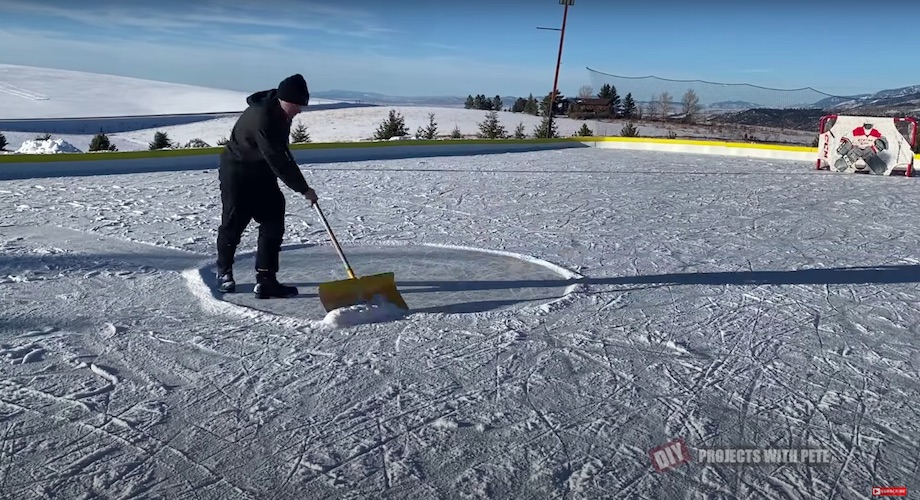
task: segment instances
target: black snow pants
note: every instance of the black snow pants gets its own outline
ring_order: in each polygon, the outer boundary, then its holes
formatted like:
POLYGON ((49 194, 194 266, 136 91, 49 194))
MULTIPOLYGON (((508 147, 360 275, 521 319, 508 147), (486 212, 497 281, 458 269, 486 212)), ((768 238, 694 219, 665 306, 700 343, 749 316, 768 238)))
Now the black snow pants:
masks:
POLYGON ((251 221, 255 220, 259 225, 257 252, 255 262, 255 270, 267 270, 273 273, 279 271, 279 255, 284 233, 285 199, 279 187, 277 179, 273 177, 247 175, 234 168, 225 168, 221 167, 219 174, 222 209, 221 223, 218 229, 217 242, 217 264, 218 272, 229 271, 234 263, 235 254, 243 233, 251 221))

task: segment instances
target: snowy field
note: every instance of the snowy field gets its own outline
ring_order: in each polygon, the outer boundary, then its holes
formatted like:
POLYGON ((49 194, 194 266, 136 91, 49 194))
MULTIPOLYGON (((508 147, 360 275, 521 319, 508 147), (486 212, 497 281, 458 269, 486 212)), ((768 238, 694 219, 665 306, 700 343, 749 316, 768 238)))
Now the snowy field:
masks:
MULTIPOLYGON (((398 320, 340 328, 296 322, 217 301, 190 281, 197 266, 210 263, 219 213, 217 179, 214 171, 0 182, 0 385, 0 498, 175 498, 222 499, 392 498, 867 499, 873 486, 919 487, 920 385, 920 299, 919 222, 903 212, 919 200, 913 179, 819 173, 806 163, 594 149, 303 166, 345 247, 427 243, 460 245, 532 255, 584 275, 573 300, 547 308, 517 307, 471 313, 414 312, 398 320), (647 451, 678 437, 697 448, 816 448, 830 450, 832 464, 705 465, 695 461, 659 474, 653 468, 647 451)), ((306 205, 288 192, 287 245, 326 245, 322 227, 306 205)), ((534 287, 558 296, 560 280, 527 278, 511 282, 467 282, 470 288, 534 287)), ((458 283, 477 275, 473 262, 452 272, 458 283)), ((244 236, 243 251, 255 246, 253 229, 244 236)), ((433 265, 432 277, 452 274, 433 265)))
MULTIPOLYGON (((158 130, 167 133, 170 139, 182 146, 194 139, 199 139, 214 147, 220 139, 228 137, 238 115, 211 116, 218 113, 243 111, 249 93, 98 74, 0 64, 0 131, 8 141, 7 152, 36 152, 27 143, 40 135, 51 134, 53 139, 64 141, 80 151, 87 151, 93 136, 101 130, 109 136, 112 143, 121 151, 146 150, 158 130), (203 116, 146 116, 192 113, 203 116)), ((306 126, 312 142, 342 142, 370 140, 392 108, 403 116, 410 135, 429 124, 429 113, 434 113, 439 136, 448 137, 456 126, 464 137, 475 137, 488 112, 445 107, 385 106, 366 106, 312 98, 311 104, 296 120, 306 126)), ((816 132, 806 132, 756 127, 716 127, 638 122, 639 135, 650 137, 666 137, 673 132, 684 138, 743 140, 747 133, 760 141, 810 145, 816 132)), ((626 121, 575 120, 557 116, 555 122, 560 136, 572 136, 586 123, 594 135, 619 136, 626 121)), ((500 122, 510 135, 522 123, 526 135, 532 137, 542 117, 503 111, 498 113, 500 122)), ((265 89, 277 85, 276 81, 267 81, 265 89)))
MULTIPOLYGON (((447 137, 457 126, 465 137, 474 137, 479 131, 479 125, 486 117, 487 111, 433 107, 358 107, 312 110, 308 108, 295 119, 294 125, 301 123, 306 126, 312 142, 343 142, 372 140, 376 129, 388 116, 391 109, 398 111, 404 119, 411 137, 419 127, 426 127, 429 122, 429 113, 434 113, 439 135, 447 137)), ((108 134, 112 142, 121 151, 146 150, 157 131, 165 132, 171 140, 183 145, 194 139, 200 139, 213 146, 221 139, 229 136, 238 114, 226 117, 205 119, 191 123, 149 128, 139 123, 137 129, 108 134)), ((499 121, 510 135, 519 124, 524 124, 526 134, 531 137, 543 117, 507 112, 499 112, 499 121)), ((2 131, 9 144, 7 150, 16 151, 27 142, 46 132, 47 127, 36 123, 31 131, 2 131)), ((585 122, 592 130, 611 128, 612 124, 601 124, 559 117, 555 119, 557 131, 562 136, 572 136, 585 122)), ((62 133, 51 133, 53 139, 63 140, 82 151, 87 151, 94 134, 98 132, 98 127, 87 125, 87 129, 94 132, 84 134, 62 133)), ((615 132, 611 131, 612 135, 619 135, 619 127, 615 132)), ((662 128, 660 135, 666 135, 666 130, 662 128)), ((121 128, 128 128, 120 123, 121 128)))

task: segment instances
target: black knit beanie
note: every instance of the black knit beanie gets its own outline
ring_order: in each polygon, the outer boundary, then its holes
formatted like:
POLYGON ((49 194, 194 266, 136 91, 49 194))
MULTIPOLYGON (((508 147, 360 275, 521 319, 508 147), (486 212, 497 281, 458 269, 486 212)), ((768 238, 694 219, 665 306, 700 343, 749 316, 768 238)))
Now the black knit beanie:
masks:
POLYGON ((309 93, 307 84, 304 78, 301 74, 295 74, 281 81, 278 87, 277 97, 281 100, 305 106, 309 103, 309 93))

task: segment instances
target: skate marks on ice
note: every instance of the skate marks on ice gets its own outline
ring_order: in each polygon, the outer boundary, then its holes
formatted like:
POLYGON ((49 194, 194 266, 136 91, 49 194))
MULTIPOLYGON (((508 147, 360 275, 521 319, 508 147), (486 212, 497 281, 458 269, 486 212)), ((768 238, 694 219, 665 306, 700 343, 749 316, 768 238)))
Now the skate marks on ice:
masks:
POLYGON ((134 275, 153 272, 158 270, 179 272, 200 263, 205 256, 192 252, 125 240, 51 225, 36 226, 0 226, 0 267, 7 276, 0 275, 0 283, 12 281, 25 281, 37 279, 51 279, 55 276, 54 272, 64 269, 82 269, 86 271, 85 277, 89 278, 102 274, 114 274, 126 278, 134 275))
MULTIPOLYGON (((177 274, 157 271, 122 280, 102 269, 89 286, 45 272, 46 281, 0 284, 12 314, 36 314, 19 295, 32 289, 71 297, 74 289, 103 286, 118 315, 94 313, 93 348, 60 347, 67 330, 45 332, 46 321, 3 341, 16 349, 0 369, 18 384, 0 388, 0 399, 54 416, 63 408, 68 422, 0 403, 0 416, 25 411, 0 423, 0 497, 115 498, 233 498, 241 487, 255 498, 823 498, 866 498, 873 483, 917 485, 917 330, 920 302, 906 257, 916 245, 917 221, 886 208, 910 204, 915 191, 891 180, 807 175, 810 164, 795 170, 762 162, 713 159, 622 152, 622 167, 590 159, 598 150, 520 156, 497 167, 495 158, 434 163, 452 168, 558 169, 561 163, 616 171, 583 181, 588 173, 498 177, 507 181, 468 186, 446 175, 411 174, 422 207, 400 207, 402 173, 365 175, 386 196, 362 198, 360 163, 321 183, 341 193, 341 212, 371 211, 352 237, 464 241, 486 248, 509 247, 579 266, 593 292, 553 315, 478 313, 452 315, 424 314, 355 331, 305 332, 201 313, 177 274), (661 475, 653 470, 646 450, 680 435, 693 447, 813 447, 833 450, 832 466, 685 466, 661 475), (79 399, 97 410, 27 392, 21 386, 60 397, 100 390, 112 383, 78 362, 90 362, 118 378, 113 390, 79 399), (465 193, 456 218, 443 216, 461 197, 442 195, 447 188, 465 193), (634 170, 650 163, 676 175, 638 174, 634 170), (121 297, 148 282, 149 298, 121 297), (854 270, 855 266, 902 263, 901 268, 854 270), (166 392, 154 384, 154 377, 171 386, 166 392), (509 200, 507 185, 520 192, 509 200)), ((7 212, 18 226, 58 214, 63 221, 102 233, 190 247, 206 255, 213 244, 195 237, 216 226, 203 211, 217 200, 201 174, 179 176, 137 175, 126 190, 67 178, 59 188, 40 190, 15 182, 18 203, 46 208, 7 212), (94 194, 101 207, 71 207, 94 194)), ((322 229, 312 222, 291 228, 291 241, 323 242, 322 229)), ((345 275, 332 251, 322 268, 337 280, 345 275)), ((67 302, 103 304, 92 292, 67 302)), ((418 163, 403 161, 384 165, 410 169, 418 163)), ((213 300, 235 310, 250 310, 231 303, 213 300)), ((290 267, 284 250, 282 280, 290 267)), ((252 280, 241 266, 237 278, 252 280)))
MULTIPOLYGON (((365 244, 344 246, 345 255, 359 277, 387 272, 394 272, 397 287, 410 308, 409 314, 493 314, 521 310, 548 311, 568 304, 582 287, 574 281, 582 276, 561 266, 534 257, 507 252, 449 245, 385 243, 379 245, 365 244)), ((328 245, 292 245, 282 248, 280 281, 298 287, 300 293, 296 298, 260 300, 254 297, 254 252, 239 253, 234 267, 237 284, 236 293, 224 294, 217 293, 213 265, 207 265, 194 272, 185 273, 191 289, 215 311, 231 312, 226 304, 213 304, 214 299, 245 308, 251 318, 261 313, 289 319, 288 323, 297 323, 301 326, 321 326, 323 318, 330 319, 319 300, 317 289, 320 283, 347 279, 347 275, 333 248, 328 245)), ((378 316, 378 320, 397 319, 378 316)), ((374 321, 373 315, 368 315, 368 322, 374 321)))
POLYGON ((0 393, 0 498, 125 498, 182 497, 190 494, 198 498, 251 498, 197 457, 176 437, 165 430, 179 416, 168 400, 182 396, 176 388, 197 383, 200 367, 227 361, 194 346, 205 342, 193 336, 196 329, 181 317, 184 297, 173 299, 156 294, 164 287, 182 287, 178 271, 201 259, 192 254, 51 226, 5 226, 0 227, 0 393), (182 325, 178 336, 170 324, 182 325))
MULTIPOLYGON (((135 357, 146 352, 106 352, 107 341, 91 333, 53 329, 25 332, 22 337, 34 336, 48 348, 48 355, 27 365, 6 365, 0 385, 0 498, 181 498, 186 494, 198 498, 251 498, 222 474, 217 473, 184 442, 183 426, 174 424, 183 412, 169 403, 169 389, 158 383, 156 372, 135 357), (116 360, 128 368, 123 372, 100 359, 116 360)), ((114 343, 118 348, 143 346, 145 339, 114 343)), ((176 377, 193 381, 187 369, 173 371, 176 377)), ((159 358, 158 363, 169 363, 168 358, 159 358)))
POLYGON ((154 282, 166 272, 175 273, 201 262, 202 257, 194 253, 146 244, 50 225, 3 225, 0 231, 0 329, 21 330, 40 330, 48 326, 48 322, 85 323, 85 319, 75 313, 55 316, 44 304, 52 304, 52 309, 72 304, 75 311, 88 304, 103 301, 102 309, 94 312, 101 314, 122 315, 136 308, 133 296, 119 296, 117 290, 123 285, 136 290, 147 287, 156 290, 162 287, 154 282))

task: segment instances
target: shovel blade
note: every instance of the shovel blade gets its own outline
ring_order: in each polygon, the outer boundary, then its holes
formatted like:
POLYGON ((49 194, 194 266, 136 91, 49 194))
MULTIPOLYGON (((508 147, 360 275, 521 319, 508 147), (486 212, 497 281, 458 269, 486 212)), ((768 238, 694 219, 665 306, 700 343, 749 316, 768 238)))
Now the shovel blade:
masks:
POLYGON ((375 295, 380 295, 388 302, 404 310, 409 309, 396 286, 394 272, 385 273, 323 283, 319 285, 318 291, 321 302, 327 312, 340 308, 369 302, 375 295))

